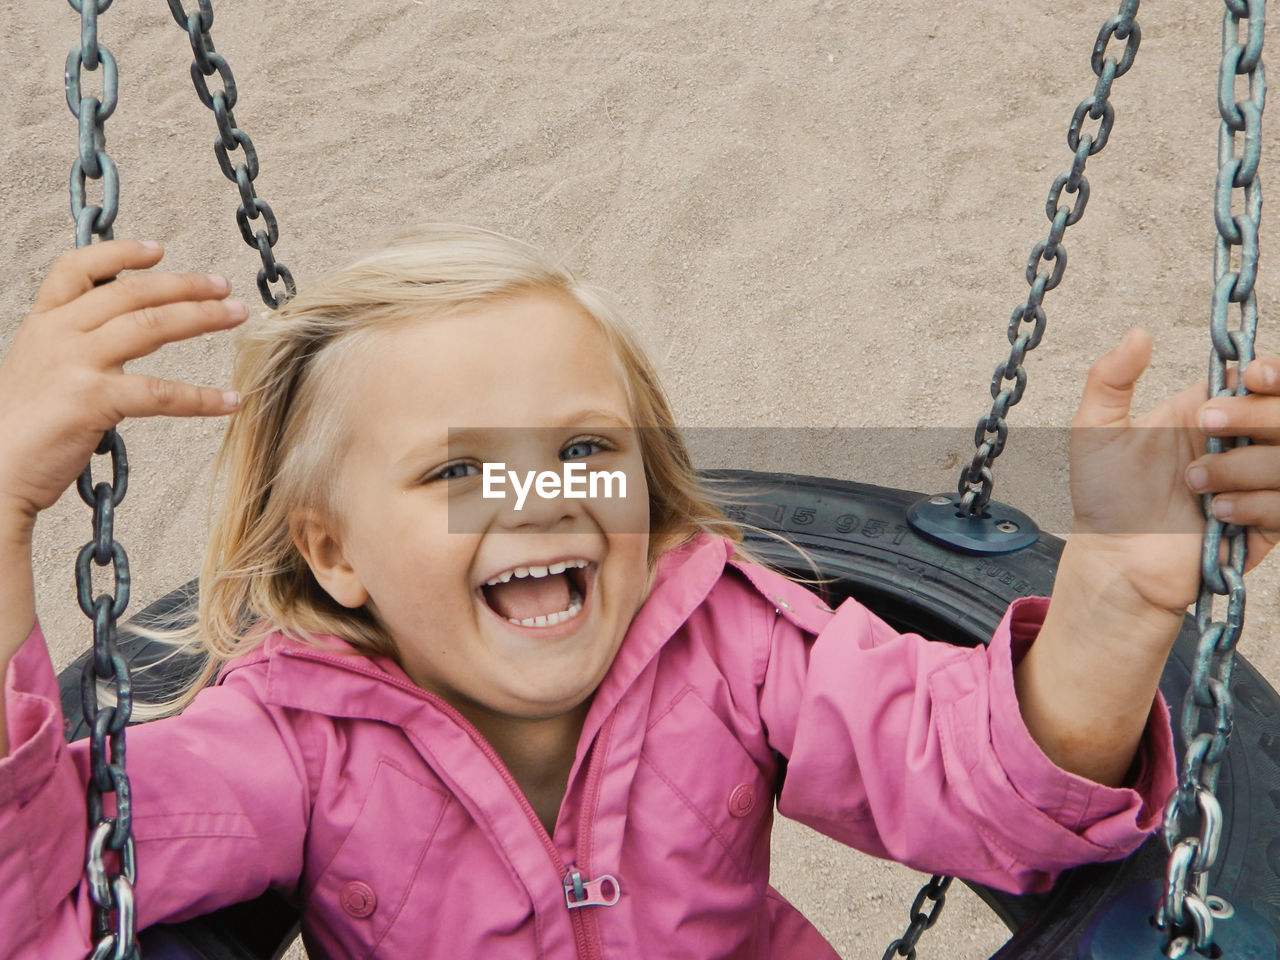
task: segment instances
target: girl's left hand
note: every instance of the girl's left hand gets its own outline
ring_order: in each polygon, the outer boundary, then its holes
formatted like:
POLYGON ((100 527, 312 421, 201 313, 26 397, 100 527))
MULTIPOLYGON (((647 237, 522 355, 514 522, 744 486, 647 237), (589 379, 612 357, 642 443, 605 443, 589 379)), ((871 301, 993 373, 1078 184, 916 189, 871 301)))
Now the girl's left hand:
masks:
POLYGON ((1220 519, 1247 527, 1247 569, 1257 565, 1280 538, 1280 358, 1258 358, 1246 366, 1243 379, 1251 395, 1208 399, 1204 382, 1181 392, 1136 419, 1129 416, 1134 386, 1150 360, 1151 342, 1145 331, 1135 329, 1091 368, 1073 425, 1070 448, 1072 501, 1075 514, 1072 535, 1099 565, 1099 575, 1126 581, 1137 602, 1180 614, 1197 598, 1203 521, 1201 494, 1215 494, 1211 508, 1220 519), (1203 451, 1206 436, 1245 436, 1251 445, 1211 456, 1203 451))

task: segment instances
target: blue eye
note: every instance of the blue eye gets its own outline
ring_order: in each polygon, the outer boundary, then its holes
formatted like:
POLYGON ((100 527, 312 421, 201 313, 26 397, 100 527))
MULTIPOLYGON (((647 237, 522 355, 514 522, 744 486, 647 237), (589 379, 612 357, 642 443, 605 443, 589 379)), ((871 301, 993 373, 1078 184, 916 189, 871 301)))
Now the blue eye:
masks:
POLYGON ((466 461, 449 464, 427 478, 429 480, 449 480, 458 479, 468 476, 478 475, 480 471, 475 464, 466 461))
POLYGON ((563 461, 584 459, 596 453, 603 451, 607 448, 602 441, 592 438, 581 438, 573 441, 560 451, 559 457, 563 461))

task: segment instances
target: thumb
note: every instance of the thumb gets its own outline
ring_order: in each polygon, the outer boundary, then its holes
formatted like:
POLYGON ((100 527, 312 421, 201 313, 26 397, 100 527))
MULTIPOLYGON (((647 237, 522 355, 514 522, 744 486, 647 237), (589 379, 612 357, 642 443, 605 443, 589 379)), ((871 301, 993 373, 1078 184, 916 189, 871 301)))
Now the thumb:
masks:
POLYGON ((1101 427, 1127 424, 1135 384, 1150 362, 1152 343, 1149 335, 1142 328, 1131 328, 1115 348, 1096 361, 1090 369, 1073 425, 1081 427, 1101 427))

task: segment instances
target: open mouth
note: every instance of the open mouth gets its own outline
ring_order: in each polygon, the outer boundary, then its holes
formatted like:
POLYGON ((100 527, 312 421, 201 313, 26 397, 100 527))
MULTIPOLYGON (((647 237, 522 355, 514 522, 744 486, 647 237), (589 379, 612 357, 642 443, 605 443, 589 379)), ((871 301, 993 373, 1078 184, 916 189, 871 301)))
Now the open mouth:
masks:
POLYGON ((527 627, 555 625, 571 619, 581 613, 589 582, 596 566, 592 561, 576 558, 540 565, 517 566, 494 577, 481 586, 480 592, 487 606, 499 616, 513 624, 527 627))

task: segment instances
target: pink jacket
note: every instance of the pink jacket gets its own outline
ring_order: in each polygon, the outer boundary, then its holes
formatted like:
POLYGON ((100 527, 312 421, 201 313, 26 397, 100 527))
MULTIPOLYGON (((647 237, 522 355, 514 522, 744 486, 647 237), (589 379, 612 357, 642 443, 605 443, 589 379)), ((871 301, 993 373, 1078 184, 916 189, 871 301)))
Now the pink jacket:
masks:
MULTIPOLYGON (((322 650, 276 637, 231 664, 183 715, 130 729, 128 759, 135 797, 140 926, 181 919, 276 887, 303 907, 305 940, 313 958, 757 958, 834 959, 832 948, 767 884, 774 792, 781 812, 871 854, 1009 889, 1044 890, 1063 867, 1126 855, 1156 824, 1174 777, 1167 711, 1158 699, 1144 739, 1135 790, 1104 788, 1060 771, 1043 756, 1022 725, 1012 683, 1012 661, 1036 633, 1046 600, 1016 602, 988 647, 960 648, 896 633, 854 601, 833 613, 806 589, 757 566, 727 563, 733 546, 705 536, 663 557, 651 597, 637 616, 591 705, 554 835, 548 836, 494 752, 454 709, 413 685, 392 660, 356 656, 339 640, 322 650), (790 758, 782 785, 777 754, 790 758)), ((15 960, 60 960, 87 954, 89 921, 82 877, 87 750, 64 745, 54 677, 38 629, 15 658, 4 681, 11 754, 0 767, 0 954, 15 960)))

